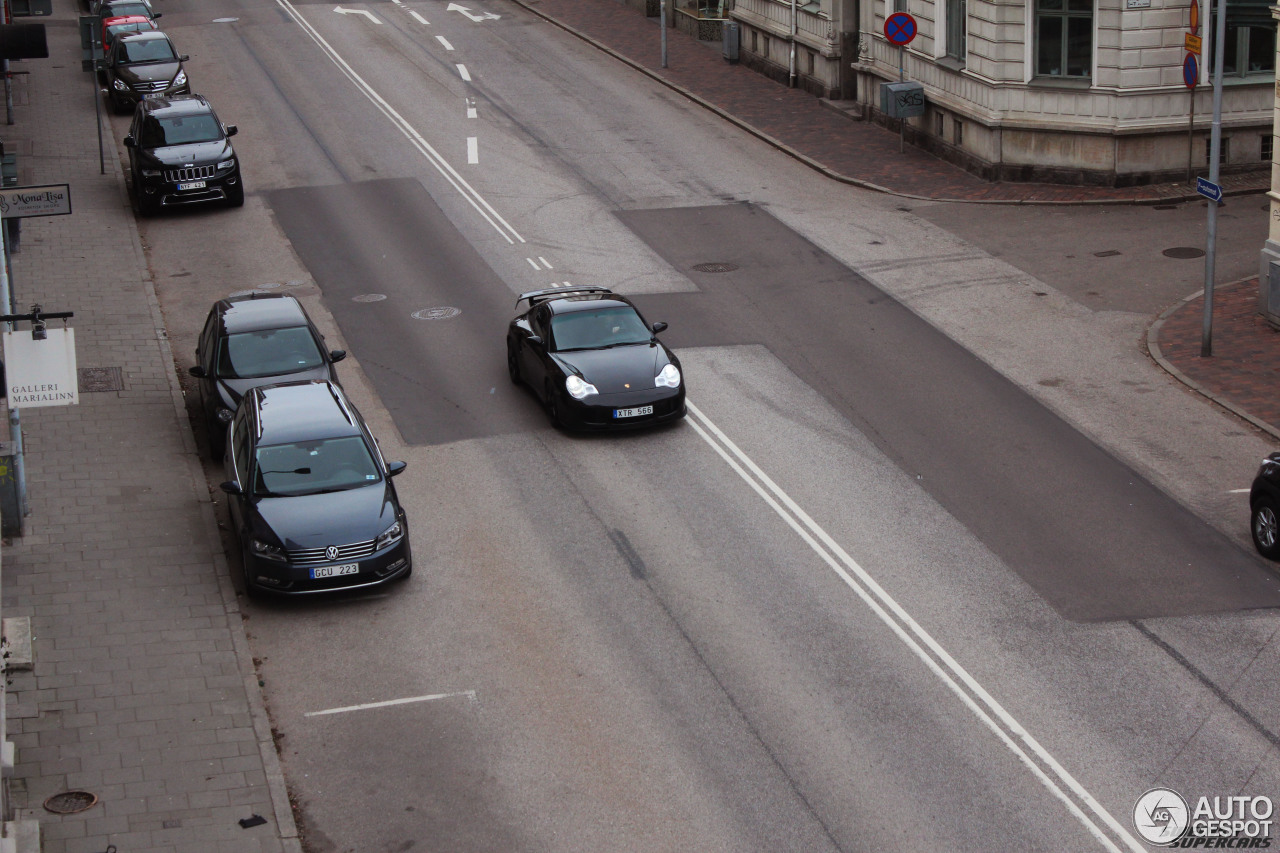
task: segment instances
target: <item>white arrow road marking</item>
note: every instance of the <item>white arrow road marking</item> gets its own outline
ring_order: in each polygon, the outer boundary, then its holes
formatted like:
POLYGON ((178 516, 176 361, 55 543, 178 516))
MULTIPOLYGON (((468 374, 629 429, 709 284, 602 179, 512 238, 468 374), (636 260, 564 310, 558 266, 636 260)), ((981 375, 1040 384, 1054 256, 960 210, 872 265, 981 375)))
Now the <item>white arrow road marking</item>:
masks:
POLYGON ((1121 853, 1121 848, 1108 836, 1106 830, 1133 853, 1142 853, 1145 848, 966 670, 819 525, 692 402, 686 400, 691 428, 765 501, 865 604, 958 698, 1070 812, 1109 853, 1121 853))
POLYGON ((355 14, 367 16, 374 24, 383 24, 380 20, 370 12, 366 10, 352 9, 346 9, 340 6, 336 6, 333 11, 344 15, 355 14))
POLYGON ((481 22, 485 20, 491 19, 495 20, 500 18, 500 16, 492 13, 485 12, 478 15, 472 13, 467 7, 455 3, 451 3, 446 7, 446 11, 457 11, 459 12, 474 22, 481 22))
POLYGON ((474 690, 468 691, 427 695, 329 709, 304 713, 304 717, 310 717, 392 706, 466 696, 472 701, 476 701, 476 694, 474 690))
POLYGON ((414 10, 410 10, 409 14, 413 17, 419 22, 424 25, 429 25, 429 22, 420 14, 414 10))
POLYGON ((478 142, 477 137, 467 137, 467 158, 468 164, 478 164, 478 142))
POLYGON ((470 82, 472 79, 465 65, 460 63, 459 62, 456 66, 460 74, 462 80, 470 82))

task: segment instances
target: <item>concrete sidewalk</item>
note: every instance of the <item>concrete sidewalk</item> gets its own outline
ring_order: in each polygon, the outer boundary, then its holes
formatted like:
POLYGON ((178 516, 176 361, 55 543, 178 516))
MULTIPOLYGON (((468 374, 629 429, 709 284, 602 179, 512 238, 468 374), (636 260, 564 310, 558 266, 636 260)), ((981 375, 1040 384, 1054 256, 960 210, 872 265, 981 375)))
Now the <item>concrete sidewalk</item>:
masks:
POLYGON ((301 850, 203 474, 131 209, 107 116, 101 118, 107 153, 105 174, 100 174, 92 79, 81 67, 74 0, 55 0, 53 19, 46 19, 50 58, 16 63, 14 124, 0 129, 7 151, 17 152, 21 185, 69 183, 73 214, 23 221, 20 252, 13 257, 12 276, 19 309, 38 301, 46 311, 74 311, 82 394, 78 405, 22 411, 30 508, 27 534, 3 549, 3 615, 30 618, 35 663, 29 672, 9 672, 6 727, 17 752, 9 799, 18 820, 38 821, 43 853, 100 853, 112 845, 121 853, 241 853, 301 850), (43 805, 54 794, 78 790, 94 795, 97 804, 71 814, 54 814, 43 805))

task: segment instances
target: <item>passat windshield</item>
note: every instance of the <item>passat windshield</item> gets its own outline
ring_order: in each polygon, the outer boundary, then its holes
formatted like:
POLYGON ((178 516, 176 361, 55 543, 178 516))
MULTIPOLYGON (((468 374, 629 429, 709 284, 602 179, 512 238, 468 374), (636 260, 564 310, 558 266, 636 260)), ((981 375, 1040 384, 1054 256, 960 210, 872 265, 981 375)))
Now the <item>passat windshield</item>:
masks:
POLYGON ((374 458, 360 435, 257 447, 255 460, 254 492, 256 496, 296 496, 348 490, 379 482, 380 476, 374 458))
POLYGON ((222 378, 258 378, 296 373, 320 367, 324 364, 324 358, 307 326, 239 333, 227 336, 221 344, 218 356, 217 375, 222 378))

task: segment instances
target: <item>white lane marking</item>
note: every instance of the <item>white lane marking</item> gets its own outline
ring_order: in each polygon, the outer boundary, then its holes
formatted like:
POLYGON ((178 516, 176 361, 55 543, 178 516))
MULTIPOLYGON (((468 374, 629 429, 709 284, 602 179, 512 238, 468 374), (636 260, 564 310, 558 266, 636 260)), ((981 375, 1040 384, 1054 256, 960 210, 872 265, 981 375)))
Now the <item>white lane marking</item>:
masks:
POLYGON ((1243 488, 1241 489, 1235 489, 1229 490, 1228 494, 1246 494, 1251 492, 1251 488, 1243 488))
POLYGON ((457 62, 456 66, 461 77, 461 79, 468 82, 472 79, 465 65, 457 62))
POLYGON ((329 709, 304 713, 304 717, 310 717, 342 713, 437 700, 464 696, 472 700, 476 699, 475 690, 419 696, 329 709))
POLYGON ((538 260, 543 264, 546 269, 553 269, 552 265, 543 257, 539 256, 538 260))
POLYGON ((429 25, 429 21, 426 20, 420 13, 415 10, 409 10, 409 14, 414 18, 420 23, 424 25, 429 25))
POLYGON ((446 11, 457 11, 474 22, 482 22, 489 19, 496 20, 500 18, 500 16, 492 13, 486 12, 476 15, 471 13, 469 8, 456 3, 451 3, 446 7, 446 11))
POLYGON ((393 3, 399 6, 403 6, 403 0, 392 0, 393 3))
POLYGON ((448 40, 443 36, 437 34, 436 38, 438 42, 442 44, 447 51, 453 51, 454 49, 448 40))
POLYGON ((1121 851, 1096 822, 1067 794, 1066 788, 1130 850, 1140 853, 1146 849, 1004 708, 854 560, 816 522, 691 402, 686 401, 693 428, 765 501, 865 603, 1006 746, 1085 827, 1105 849, 1117 853, 1121 851), (1052 779, 1041 764, 1057 778, 1052 779))
POLYGON ((534 269, 540 271, 540 268, 538 264, 534 259, 530 258, 526 258, 527 262, 529 262, 534 269))
POLYGON ((477 115, 476 101, 475 98, 469 97, 465 99, 466 107, 466 114, 468 119, 475 119, 477 115))
POLYGON ((467 158, 468 164, 478 164, 478 144, 477 137, 467 137, 467 158))
POLYGON ((382 25, 382 23, 373 13, 367 10, 353 9, 345 9, 339 5, 334 8, 333 11, 344 15, 355 14, 367 16, 374 24, 382 25))
POLYGON ((474 209, 510 243, 527 242, 411 125, 375 90, 365 81, 296 9, 289 0, 276 0, 277 4, 296 21, 339 69, 393 124, 411 143, 471 205, 474 209))

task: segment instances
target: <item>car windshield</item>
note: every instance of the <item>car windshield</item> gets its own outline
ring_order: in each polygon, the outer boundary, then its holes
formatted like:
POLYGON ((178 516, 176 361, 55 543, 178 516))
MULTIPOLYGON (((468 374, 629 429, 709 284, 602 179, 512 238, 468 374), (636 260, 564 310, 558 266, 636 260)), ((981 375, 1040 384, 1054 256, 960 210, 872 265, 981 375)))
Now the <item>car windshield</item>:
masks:
POLYGON ((223 340, 218 357, 217 376, 224 378, 258 378, 296 373, 321 367, 324 363, 324 358, 314 338, 306 326, 232 334, 223 340))
POLYGON ((344 437, 258 447, 255 456, 254 494, 258 496, 294 496, 346 490, 365 486, 380 481, 377 464, 361 436, 344 437))
POLYGON ((186 144, 217 141, 223 138, 222 126, 213 115, 206 113, 186 116, 159 118, 148 116, 143 123, 138 144, 142 148, 151 149, 186 144))
POLYGON ((653 339, 651 333, 635 310, 627 305, 554 315, 551 321, 551 333, 555 351, 561 351, 605 348, 611 346, 648 343, 653 339))
POLYGON ((177 58, 172 46, 167 39, 157 38, 155 39, 127 40, 120 40, 119 45, 118 63, 123 64, 135 64, 176 62, 177 58))
POLYGON ((113 41, 116 36, 126 33, 154 30, 155 26, 153 22, 149 21, 143 21, 141 22, 131 22, 112 25, 107 27, 108 39, 109 42, 113 41))
POLYGON ((123 3, 113 4, 108 7, 103 7, 101 14, 101 18, 112 17, 119 17, 137 15, 141 15, 150 18, 152 17, 152 10, 145 3, 139 2, 134 3, 123 3))

